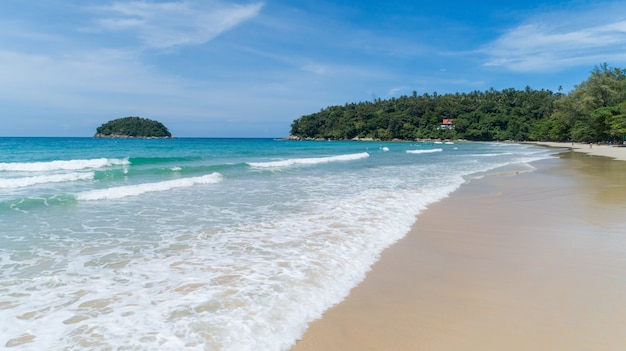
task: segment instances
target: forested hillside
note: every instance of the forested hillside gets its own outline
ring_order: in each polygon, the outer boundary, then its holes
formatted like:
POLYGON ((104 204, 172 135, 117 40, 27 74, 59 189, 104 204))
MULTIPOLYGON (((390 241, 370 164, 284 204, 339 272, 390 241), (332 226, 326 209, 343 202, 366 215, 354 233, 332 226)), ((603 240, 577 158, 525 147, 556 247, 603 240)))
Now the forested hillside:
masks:
POLYGON ((106 123, 97 128, 94 137, 98 138, 117 137, 133 137, 144 138, 148 137, 157 138, 167 138, 171 137, 171 134, 167 128, 160 122, 144 118, 131 116, 113 120, 106 123))
POLYGON ((593 69, 589 78, 567 94, 545 90, 534 90, 529 87, 523 90, 512 89, 479 91, 440 95, 436 93, 419 95, 414 91, 412 95, 384 100, 378 99, 371 102, 347 103, 342 106, 330 106, 318 112, 296 119, 291 125, 291 135, 301 138, 328 139, 351 139, 360 138, 413 140, 418 139, 461 139, 481 141, 500 140, 606 141, 621 140, 626 134, 626 77, 622 69, 609 67, 604 64, 593 69))

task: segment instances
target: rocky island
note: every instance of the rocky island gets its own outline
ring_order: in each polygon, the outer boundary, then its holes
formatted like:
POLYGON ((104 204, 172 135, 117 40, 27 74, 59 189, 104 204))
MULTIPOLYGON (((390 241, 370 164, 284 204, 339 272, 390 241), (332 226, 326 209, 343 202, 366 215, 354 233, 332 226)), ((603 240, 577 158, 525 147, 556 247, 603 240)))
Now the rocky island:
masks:
POLYGON ((130 116, 109 121, 97 128, 94 138, 171 138, 172 136, 168 129, 160 122, 144 118, 134 116, 130 116))

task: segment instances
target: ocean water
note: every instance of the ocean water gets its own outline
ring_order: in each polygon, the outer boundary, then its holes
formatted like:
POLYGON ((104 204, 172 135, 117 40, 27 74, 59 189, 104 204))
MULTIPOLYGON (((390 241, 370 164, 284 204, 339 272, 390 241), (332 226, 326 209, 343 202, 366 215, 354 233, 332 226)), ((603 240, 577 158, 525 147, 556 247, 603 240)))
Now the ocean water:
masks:
POLYGON ((359 283, 383 250, 406 234, 423 209, 449 195, 466 181, 492 172, 533 170, 531 162, 551 157, 551 150, 525 145, 497 143, 448 143, 296 141, 266 139, 183 139, 0 138, 0 347, 19 350, 288 350, 311 322, 348 295, 350 289, 359 283))

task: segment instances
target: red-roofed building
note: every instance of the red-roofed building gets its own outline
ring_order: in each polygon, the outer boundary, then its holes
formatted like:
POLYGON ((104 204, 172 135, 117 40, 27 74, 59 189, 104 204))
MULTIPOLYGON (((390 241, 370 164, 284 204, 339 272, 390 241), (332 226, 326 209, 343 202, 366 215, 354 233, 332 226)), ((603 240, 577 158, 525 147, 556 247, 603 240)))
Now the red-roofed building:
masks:
POLYGON ((453 119, 443 119, 443 121, 440 128, 443 129, 454 129, 454 126, 453 119))

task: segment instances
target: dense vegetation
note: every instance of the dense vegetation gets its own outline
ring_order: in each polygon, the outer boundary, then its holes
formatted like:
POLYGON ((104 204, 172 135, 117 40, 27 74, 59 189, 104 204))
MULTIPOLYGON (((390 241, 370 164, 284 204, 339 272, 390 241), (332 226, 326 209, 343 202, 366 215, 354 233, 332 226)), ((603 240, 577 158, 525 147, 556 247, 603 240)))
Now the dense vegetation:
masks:
POLYGON ((93 137, 132 137, 145 138, 149 137, 158 138, 167 138, 171 137, 171 133, 169 131, 161 122, 139 117, 125 117, 110 121, 97 128, 96 133, 93 137))
POLYGON ((347 103, 342 106, 330 106, 318 112, 296 119, 291 126, 291 135, 301 138, 328 139, 346 139, 367 138, 388 140, 393 139, 411 140, 416 139, 461 139, 482 141, 502 140, 605 141, 616 141, 626 137, 626 77, 623 70, 604 64, 593 69, 589 78, 568 94, 543 90, 534 90, 529 87, 523 90, 507 89, 499 91, 493 90, 440 95, 436 93, 430 94, 403 96, 386 100, 377 99, 373 102, 347 103), (452 119, 454 126, 442 126, 444 120, 452 119))

